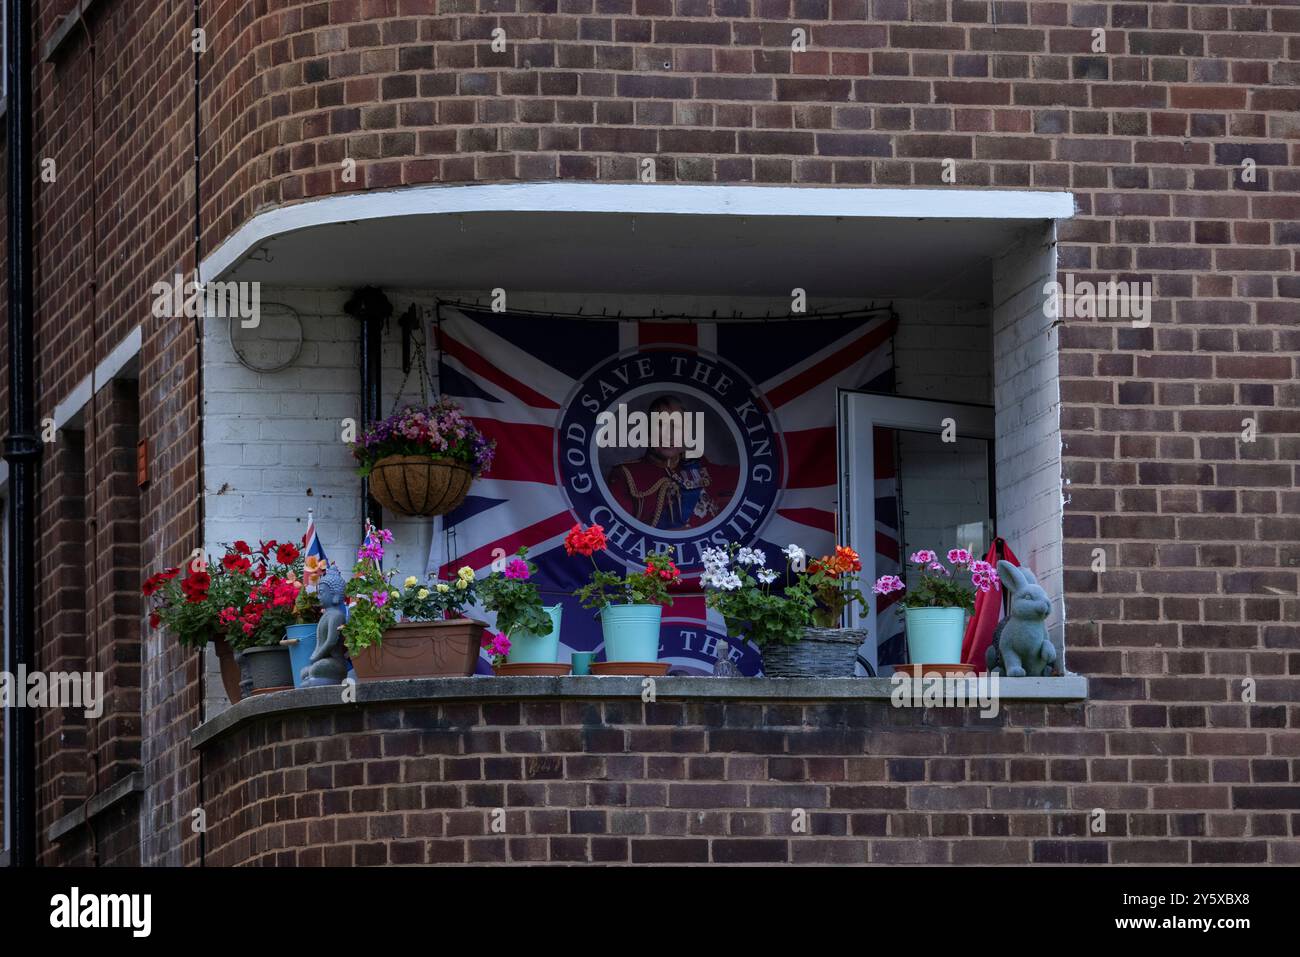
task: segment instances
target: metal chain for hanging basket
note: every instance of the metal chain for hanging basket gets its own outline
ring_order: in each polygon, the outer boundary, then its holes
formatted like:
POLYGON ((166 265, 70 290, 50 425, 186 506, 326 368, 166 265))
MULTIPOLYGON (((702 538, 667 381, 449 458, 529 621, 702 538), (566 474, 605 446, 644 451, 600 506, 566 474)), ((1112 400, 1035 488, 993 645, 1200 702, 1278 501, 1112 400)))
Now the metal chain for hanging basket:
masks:
MULTIPOLYGON (((425 455, 388 455, 376 461, 369 475, 369 489, 371 496, 385 508, 402 515, 431 517, 451 511, 464 501, 474 478, 472 470, 464 463, 450 459, 438 459, 425 455)), ((413 360, 407 368, 395 397, 391 414, 396 414, 401 406, 401 398, 410 377, 412 367, 418 368, 423 408, 430 407, 430 382, 423 340, 413 342, 413 360)))

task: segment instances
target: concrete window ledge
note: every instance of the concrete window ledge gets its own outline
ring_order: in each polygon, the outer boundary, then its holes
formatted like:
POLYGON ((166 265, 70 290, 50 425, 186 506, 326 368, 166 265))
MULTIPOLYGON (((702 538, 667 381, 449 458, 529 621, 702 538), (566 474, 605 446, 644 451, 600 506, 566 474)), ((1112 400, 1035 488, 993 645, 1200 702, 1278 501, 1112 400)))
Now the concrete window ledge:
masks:
MULTIPOLYGON (((355 688, 356 704, 342 702, 340 686, 283 691, 247 698, 200 726, 191 736, 192 746, 199 748, 254 720, 270 716, 331 710, 368 704, 395 704, 426 701, 529 699, 640 698, 645 678, 614 676, 517 677, 476 676, 467 678, 414 679, 360 684, 355 688)), ((724 699, 764 702, 834 700, 889 700, 896 686, 887 678, 756 678, 663 677, 655 679, 655 700, 724 699)), ((1079 675, 1047 678, 999 678, 998 700, 1037 703, 1065 703, 1086 700, 1088 689, 1087 677, 1079 675)))
POLYGON ((140 772, 134 772, 93 797, 81 807, 60 818, 51 825, 46 835, 50 842, 55 842, 97 817, 115 805, 131 797, 144 791, 144 775, 140 772))

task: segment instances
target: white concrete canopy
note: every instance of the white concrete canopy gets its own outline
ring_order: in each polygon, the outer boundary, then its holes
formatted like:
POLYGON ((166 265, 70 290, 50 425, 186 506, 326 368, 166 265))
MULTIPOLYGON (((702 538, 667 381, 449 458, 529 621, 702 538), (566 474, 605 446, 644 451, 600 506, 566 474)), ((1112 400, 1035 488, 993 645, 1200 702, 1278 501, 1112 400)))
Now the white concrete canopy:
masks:
POLYGON ((1026 225, 1073 216, 1075 203, 1069 193, 1021 191, 539 183, 514 185, 432 186, 334 196, 267 211, 254 217, 202 262, 201 278, 273 282, 288 285, 544 289, 666 294, 788 295, 795 286, 817 296, 906 297, 987 294, 989 260, 1015 243, 1026 225))

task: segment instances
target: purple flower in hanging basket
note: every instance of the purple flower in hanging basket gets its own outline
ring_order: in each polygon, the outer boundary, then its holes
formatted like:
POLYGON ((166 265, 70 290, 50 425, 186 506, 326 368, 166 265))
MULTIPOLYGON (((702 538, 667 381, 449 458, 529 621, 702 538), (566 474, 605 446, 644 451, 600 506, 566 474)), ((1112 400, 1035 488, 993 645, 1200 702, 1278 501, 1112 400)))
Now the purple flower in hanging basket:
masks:
POLYGON ((366 476, 377 460, 391 455, 424 455, 456 461, 466 465, 476 477, 490 470, 496 442, 484 436, 464 414, 460 406, 444 395, 434 405, 404 407, 386 418, 369 423, 352 445, 353 456, 361 463, 361 473, 366 476))

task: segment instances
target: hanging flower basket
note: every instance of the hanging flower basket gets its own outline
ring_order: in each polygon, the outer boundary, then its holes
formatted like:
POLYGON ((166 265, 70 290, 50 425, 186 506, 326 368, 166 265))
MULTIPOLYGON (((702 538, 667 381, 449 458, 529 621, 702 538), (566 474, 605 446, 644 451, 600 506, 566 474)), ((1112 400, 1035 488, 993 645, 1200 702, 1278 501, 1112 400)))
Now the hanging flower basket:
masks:
POLYGON ((447 513, 463 502, 474 479, 490 469, 495 443, 482 434, 456 403, 444 397, 433 405, 404 407, 385 419, 372 422, 353 445, 353 454, 361 466, 360 473, 368 478, 370 494, 386 509, 405 516, 433 516, 447 513))
POLYGON ((474 476, 465 464, 447 459, 433 459, 425 455, 388 455, 376 461, 370 474, 370 494, 385 508, 404 516, 434 516, 447 513, 462 503, 467 495, 474 476))

